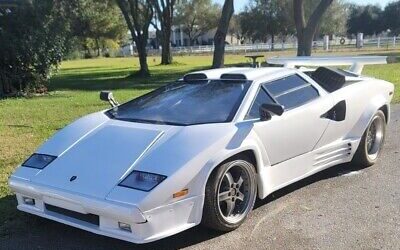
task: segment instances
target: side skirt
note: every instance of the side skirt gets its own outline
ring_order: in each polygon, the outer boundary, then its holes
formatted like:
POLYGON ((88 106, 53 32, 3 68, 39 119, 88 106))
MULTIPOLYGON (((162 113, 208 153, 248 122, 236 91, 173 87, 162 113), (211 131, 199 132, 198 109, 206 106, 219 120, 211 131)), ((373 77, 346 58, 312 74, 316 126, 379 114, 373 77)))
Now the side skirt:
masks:
POLYGON ((336 141, 330 144, 310 152, 272 166, 266 166, 259 174, 259 181, 263 184, 264 188, 259 193, 259 198, 263 198, 275 191, 314 174, 321 171, 338 164, 349 162, 352 160, 358 146, 360 139, 351 139, 336 141))

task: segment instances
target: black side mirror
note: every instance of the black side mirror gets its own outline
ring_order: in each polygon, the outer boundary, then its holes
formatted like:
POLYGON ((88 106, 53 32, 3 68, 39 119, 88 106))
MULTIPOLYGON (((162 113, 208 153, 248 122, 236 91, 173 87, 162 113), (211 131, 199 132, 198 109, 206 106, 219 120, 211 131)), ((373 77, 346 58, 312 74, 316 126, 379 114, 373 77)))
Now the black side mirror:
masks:
POLYGON ((101 91, 100 94, 100 100, 109 102, 112 107, 115 107, 119 105, 117 101, 114 99, 113 94, 112 92, 108 91, 101 91))
POLYGON ((284 106, 274 103, 269 103, 267 104, 263 104, 261 105, 259 110, 260 114, 260 119, 263 121, 271 119, 271 113, 275 114, 279 116, 283 114, 284 110, 284 106))

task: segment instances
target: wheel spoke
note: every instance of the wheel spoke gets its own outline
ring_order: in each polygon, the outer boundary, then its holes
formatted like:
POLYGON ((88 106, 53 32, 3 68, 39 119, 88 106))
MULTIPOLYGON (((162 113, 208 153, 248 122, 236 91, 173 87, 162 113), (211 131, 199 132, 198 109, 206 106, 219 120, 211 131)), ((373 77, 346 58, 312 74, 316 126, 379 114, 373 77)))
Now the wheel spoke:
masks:
POLYGON ((235 202, 230 199, 225 201, 227 205, 226 210, 226 216, 230 216, 232 213, 235 207, 235 202))
POLYGON ((239 195, 237 197, 238 200, 243 201, 244 199, 244 194, 243 193, 239 191, 238 193, 239 195))
POLYGON ((229 185, 230 188, 233 183, 234 185, 234 181, 232 176, 230 172, 226 172, 225 177, 227 178, 229 185))
POLYGON ((242 176, 240 176, 238 182, 237 183, 239 189, 243 183, 244 180, 243 180, 242 176))
POLYGON ((222 192, 218 194, 220 203, 221 201, 225 201, 229 199, 229 200, 231 199, 230 192, 231 191, 224 191, 226 192, 222 192))

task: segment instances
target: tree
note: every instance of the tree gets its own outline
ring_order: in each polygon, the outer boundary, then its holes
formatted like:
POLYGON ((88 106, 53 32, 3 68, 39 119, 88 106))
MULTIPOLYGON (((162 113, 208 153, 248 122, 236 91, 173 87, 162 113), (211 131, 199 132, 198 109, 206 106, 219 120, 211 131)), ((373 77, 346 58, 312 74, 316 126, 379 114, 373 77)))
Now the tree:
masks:
POLYGON ((45 86, 53 70, 57 68, 66 50, 67 42, 67 38, 69 31, 69 24, 67 19, 65 2, 54 0, 25 0, 19 1, 16 7, 4 9, 0 6, 0 96, 10 95, 14 95, 20 92, 28 93, 45 91, 45 86))
POLYGON ((275 37, 276 35, 281 34, 285 36, 289 34, 293 28, 292 21, 288 12, 289 10, 288 6, 290 2, 281 0, 264 0, 261 1, 264 11, 264 15, 266 19, 266 32, 270 35, 271 39, 272 50, 274 49, 275 37))
POLYGON ((396 1, 396 2, 389 3, 385 8, 383 14, 384 19, 383 20, 385 28, 386 29, 390 29, 392 34, 396 36, 400 34, 400 20, 399 16, 400 12, 400 1, 396 1))
POLYGON ((334 0, 321 0, 310 16, 306 23, 305 16, 305 11, 304 7, 303 0, 293 0, 294 21, 297 33, 298 45, 297 56, 310 56, 311 54, 312 42, 318 25, 323 15, 334 0))
POLYGON ((257 41, 267 42, 267 26, 266 19, 263 9, 251 2, 249 6, 246 7, 244 12, 240 13, 239 18, 240 25, 244 36, 249 39, 254 43, 257 41))
POLYGON ((348 21, 348 34, 356 34, 360 32, 366 35, 371 35, 380 33, 384 28, 384 24, 382 21, 382 11, 380 7, 373 5, 360 6, 356 5, 352 5, 350 8, 350 15, 348 21))
POLYGON ((341 0, 335 0, 327 10, 319 25, 318 24, 317 32, 324 35, 345 35, 347 30, 348 10, 348 4, 346 4, 341 0))
POLYGON ((230 20, 234 12, 234 9, 233 0, 225 0, 222 10, 215 36, 214 37, 214 44, 215 48, 214 50, 212 68, 220 68, 224 66, 225 41, 229 26, 230 20))
MULTIPOLYGON (((162 53, 161 64, 166 65, 172 63, 172 59, 170 39, 172 27, 173 18, 174 14, 174 8, 176 1, 174 0, 149 0, 153 6, 155 10, 156 15, 156 19, 159 21, 161 28, 160 30, 161 38, 162 53)), ((157 30, 159 26, 154 25, 157 30)))
POLYGON ((241 15, 242 13, 234 15, 233 15, 229 26, 228 33, 232 36, 236 38, 240 43, 243 43, 245 38, 245 35, 241 25, 241 15))
POLYGON ((220 12, 220 8, 218 4, 213 4, 211 0, 185 0, 177 4, 176 9, 176 17, 174 23, 177 25, 182 25, 184 33, 188 36, 190 46, 194 45, 198 38, 217 26, 218 20, 218 16, 220 12))
POLYGON ((97 50, 97 56, 101 56, 101 49, 105 44, 115 42, 117 43, 122 40, 127 32, 126 25, 120 11, 114 1, 108 0, 103 1, 87 0, 75 0, 75 15, 72 20, 72 28, 73 36, 78 37, 81 42, 83 47, 87 49, 87 50, 90 55, 90 48, 97 50))
POLYGON ((244 12, 240 14, 241 20, 241 24, 244 34, 254 42, 258 40, 265 42, 271 37, 272 47, 273 48, 275 42, 275 38, 278 34, 284 39, 288 35, 292 33, 294 28, 289 0, 253 0, 246 8, 244 12))
POLYGON ((137 74, 140 76, 149 76, 150 74, 148 67, 147 60, 147 52, 146 48, 149 35, 148 33, 150 24, 154 14, 153 9, 151 5, 148 1, 144 0, 116 0, 118 5, 122 12, 126 22, 131 34, 132 38, 135 43, 139 57, 140 69, 137 74))

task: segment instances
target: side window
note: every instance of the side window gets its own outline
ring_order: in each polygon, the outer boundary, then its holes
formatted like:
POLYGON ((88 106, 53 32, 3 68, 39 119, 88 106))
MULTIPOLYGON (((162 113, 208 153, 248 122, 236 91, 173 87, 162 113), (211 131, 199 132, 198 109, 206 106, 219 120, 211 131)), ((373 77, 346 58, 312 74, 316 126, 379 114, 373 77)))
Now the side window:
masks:
POLYGON ((267 90, 274 98, 278 103, 284 106, 285 110, 291 109, 302 105, 310 101, 319 97, 318 91, 308 82, 299 76, 297 75, 292 75, 287 77, 274 81, 267 83, 263 85, 267 90))
POLYGON ((261 88, 260 88, 258 93, 249 111, 246 115, 245 119, 255 119, 260 118, 259 111, 259 109, 262 104, 269 103, 274 103, 274 102, 268 94, 261 88))

